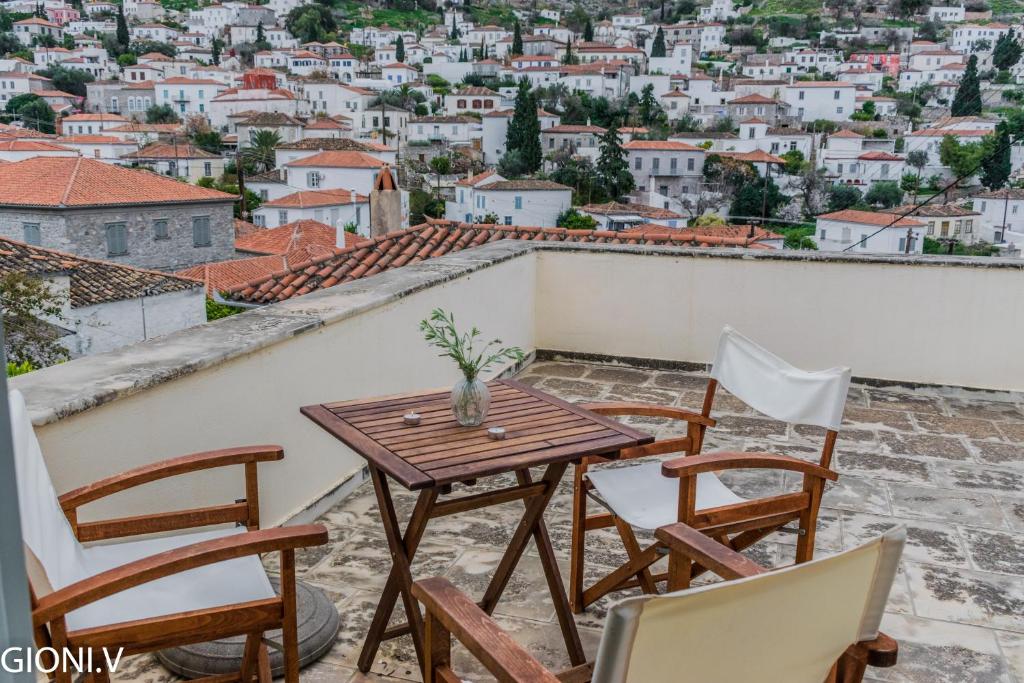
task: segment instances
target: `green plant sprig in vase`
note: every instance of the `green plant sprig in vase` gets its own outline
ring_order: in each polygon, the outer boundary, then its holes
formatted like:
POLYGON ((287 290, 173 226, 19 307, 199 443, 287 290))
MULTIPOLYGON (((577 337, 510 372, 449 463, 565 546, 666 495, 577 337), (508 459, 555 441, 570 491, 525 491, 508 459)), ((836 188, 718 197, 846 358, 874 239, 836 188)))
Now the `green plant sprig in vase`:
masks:
POLYGON ((480 374, 492 364, 504 360, 522 361, 526 356, 520 347, 501 347, 501 339, 493 339, 477 350, 474 346, 482 342, 482 333, 474 326, 467 332, 460 333, 455 326, 455 316, 439 308, 432 311, 429 318, 419 322, 426 342, 442 351, 438 356, 452 358, 463 374, 463 378, 452 388, 451 405, 457 422, 463 426, 478 426, 486 419, 491 399, 487 386, 479 378, 480 374))

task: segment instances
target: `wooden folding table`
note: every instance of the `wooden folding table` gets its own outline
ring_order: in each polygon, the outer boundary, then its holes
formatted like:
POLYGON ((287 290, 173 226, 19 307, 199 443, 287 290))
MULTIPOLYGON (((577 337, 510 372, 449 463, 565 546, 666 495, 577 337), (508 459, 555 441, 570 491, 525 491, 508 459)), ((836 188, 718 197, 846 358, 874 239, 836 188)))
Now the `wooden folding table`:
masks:
POLYGON ((480 603, 483 610, 492 613, 531 537, 536 543, 571 664, 582 665, 586 660, 542 516, 568 464, 590 455, 613 455, 621 450, 653 442, 653 437, 518 382, 501 380, 488 383, 493 402, 487 419, 480 427, 462 427, 456 423, 449 404, 449 390, 437 390, 378 398, 321 404, 301 408, 302 413, 361 455, 368 463, 393 563, 358 661, 359 670, 367 672, 382 641, 410 633, 422 668, 424 661, 422 615, 412 596, 411 562, 430 519, 518 500, 525 501, 525 511, 480 603), (454 484, 507 473, 515 472, 518 485, 442 500, 454 484), (388 476, 406 489, 421 492, 403 535, 388 484, 388 476), (400 594, 409 622, 388 629, 388 623, 400 594), (486 430, 498 426, 506 428, 506 439, 492 440, 486 430), (406 425, 402 416, 413 411, 422 417, 418 426, 406 425), (546 466, 543 477, 534 482, 528 468, 546 466))

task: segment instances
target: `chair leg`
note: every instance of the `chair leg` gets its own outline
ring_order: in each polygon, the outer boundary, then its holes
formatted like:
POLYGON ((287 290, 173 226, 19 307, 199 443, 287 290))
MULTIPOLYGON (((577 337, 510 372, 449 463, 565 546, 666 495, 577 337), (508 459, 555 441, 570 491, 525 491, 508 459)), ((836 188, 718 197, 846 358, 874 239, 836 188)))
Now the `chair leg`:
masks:
POLYGON ((261 644, 262 633, 249 633, 246 638, 239 674, 239 681, 242 683, 250 683, 257 668, 258 651, 261 644))
POLYGON ((267 645, 261 642, 258 649, 258 679, 259 683, 272 683, 272 672, 270 663, 269 652, 267 645))
POLYGON ((299 661, 297 627, 295 572, 295 562, 294 549, 281 551, 281 572, 280 577, 284 616, 282 627, 282 635, 284 652, 285 678, 286 683, 299 683, 299 661))
POLYGON ((573 495, 569 582, 569 601, 572 611, 577 614, 583 613, 585 607, 583 600, 583 584, 587 504, 587 498, 584 486, 584 475, 587 467, 582 463, 577 463, 574 467, 574 482, 573 495))
MULTIPOLYGON (((640 556, 641 549, 632 528, 623 520, 617 516, 613 516, 616 528, 621 538, 629 560, 634 561, 640 556)), ((645 566, 635 575, 641 589, 644 594, 656 594, 657 590, 650 571, 649 566, 645 566)))
POLYGON ((451 634, 434 614, 428 612, 425 619, 425 635, 424 650, 426 657, 424 683, 443 683, 444 679, 442 673, 438 670, 443 667, 450 668, 451 664, 451 634))
POLYGON ((801 512, 799 525, 800 533, 797 543, 795 563, 799 564, 813 559, 818 512, 821 500, 823 485, 822 480, 816 480, 812 482, 805 482, 805 489, 810 495, 810 500, 806 509, 801 512))

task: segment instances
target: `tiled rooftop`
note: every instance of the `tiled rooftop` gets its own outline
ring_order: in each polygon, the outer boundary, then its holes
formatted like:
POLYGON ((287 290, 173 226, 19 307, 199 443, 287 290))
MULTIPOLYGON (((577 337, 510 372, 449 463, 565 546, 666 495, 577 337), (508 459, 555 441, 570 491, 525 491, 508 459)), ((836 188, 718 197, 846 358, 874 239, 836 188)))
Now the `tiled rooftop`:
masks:
MULTIPOLYGON (((900 661, 896 668, 869 671, 869 680, 939 683, 1024 683, 1024 394, 937 388, 876 387, 855 383, 851 389, 835 462, 841 478, 825 494, 817 539, 818 556, 850 547, 898 522, 908 526, 908 543, 882 628, 900 641, 900 661)), ((371 487, 366 484, 320 519, 330 529, 331 544, 300 555, 301 578, 327 590, 341 611, 342 629, 335 647, 322 661, 302 672, 303 681, 419 681, 411 643, 407 637, 384 643, 369 677, 355 673, 355 661, 390 562, 371 487)), ((701 402, 706 381, 703 373, 541 360, 526 368, 519 379, 572 401, 639 400, 696 408, 701 402)), ((465 514, 432 521, 413 567, 415 577, 444 574, 469 592, 481 593, 521 513, 521 504, 507 504, 482 514, 465 514)), ((567 662, 540 565, 531 546, 496 611, 496 619, 545 663, 563 669, 567 662)), ((713 414, 720 422, 708 435, 706 449, 772 450, 816 460, 822 437, 815 429, 793 428, 757 415, 727 395, 720 394, 713 414)), ((774 494, 799 484, 791 473, 739 472, 722 476, 739 494, 751 497, 774 494)), ((546 517, 566 577, 570 527, 571 479, 567 475, 546 517)), ((588 573, 594 575, 625 559, 613 531, 605 530, 588 536, 588 573)), ((759 563, 790 563, 797 537, 775 533, 748 551, 759 563)), ((607 597, 577 618, 583 643, 591 657, 598 642, 605 609, 615 597, 607 597)), ((149 657, 133 659, 120 678, 157 682, 171 678, 149 657)), ((675 431, 656 418, 633 418, 633 424, 662 438, 675 431)), ((488 680, 462 655, 456 659, 457 670, 471 680, 488 680)), ((400 515, 408 515, 415 497, 393 486, 400 515)))

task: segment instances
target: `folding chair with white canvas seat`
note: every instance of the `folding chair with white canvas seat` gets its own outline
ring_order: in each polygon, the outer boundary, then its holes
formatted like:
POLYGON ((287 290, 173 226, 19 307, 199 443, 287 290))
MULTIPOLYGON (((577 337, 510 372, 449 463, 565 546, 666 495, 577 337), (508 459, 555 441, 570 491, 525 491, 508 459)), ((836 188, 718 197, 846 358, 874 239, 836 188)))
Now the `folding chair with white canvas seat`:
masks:
MULTIPOLYGON (((254 446, 199 453, 149 465, 96 482, 57 497, 21 393, 12 390, 9 395, 21 527, 28 565, 36 641, 39 647, 74 648, 124 647, 126 655, 236 635, 248 636, 242 670, 234 680, 248 681, 254 676, 269 682, 268 652, 261 640, 264 631, 282 628, 287 681, 299 681, 295 604, 294 549, 326 543, 326 528, 316 525, 259 530, 256 462, 283 459, 283 452, 278 446, 254 446), (174 475, 228 465, 245 465, 247 498, 233 504, 97 522, 78 522, 78 507, 131 487, 174 475), (84 542, 221 524, 219 529, 116 543, 85 546, 84 542), (275 595, 258 554, 280 550, 282 596, 275 595), (246 526, 222 528, 232 522, 246 526)), ((59 681, 71 681, 71 672, 57 670, 59 681)), ((103 681, 109 672, 100 671, 92 676, 103 681)))
MULTIPOLYGON (((590 468, 598 459, 582 462, 576 467, 570 576, 570 600, 577 613, 610 591, 638 586, 646 593, 655 593, 657 584, 668 579, 668 573, 653 575, 649 567, 666 553, 659 541, 642 550, 633 529, 653 530, 679 520, 740 551, 794 520, 799 520, 796 563, 811 560, 820 498, 825 481, 838 478, 830 466, 851 375, 847 367, 814 372, 799 370, 728 326, 720 336, 701 415, 674 408, 619 403, 586 405, 590 409, 606 415, 657 415, 688 421, 688 436, 656 442, 640 453, 623 453, 620 458, 683 452, 685 457, 630 466, 590 468), (699 455, 706 428, 715 424, 710 414, 719 384, 752 409, 782 422, 823 427, 826 431, 819 465, 782 454, 721 452, 699 455), (718 471, 742 468, 788 470, 804 474, 802 491, 750 500, 737 495, 716 475, 718 471), (586 589, 582 586, 585 532, 615 525, 627 552, 628 562, 586 589), (596 499, 608 512, 587 516, 586 497, 596 499)), ((693 567, 695 575, 704 569, 693 567)))
POLYGON ((497 625, 486 613, 445 579, 439 577, 418 581, 413 594, 426 606, 427 681, 459 681, 452 669, 451 640, 455 637, 496 679, 510 683, 746 683, 861 683, 867 668, 895 666, 899 645, 878 631, 906 536, 902 525, 855 549, 772 572, 682 523, 656 530, 671 553, 709 566, 726 581, 664 595, 646 595, 626 599, 610 607, 595 661, 556 674, 548 670, 497 625))

